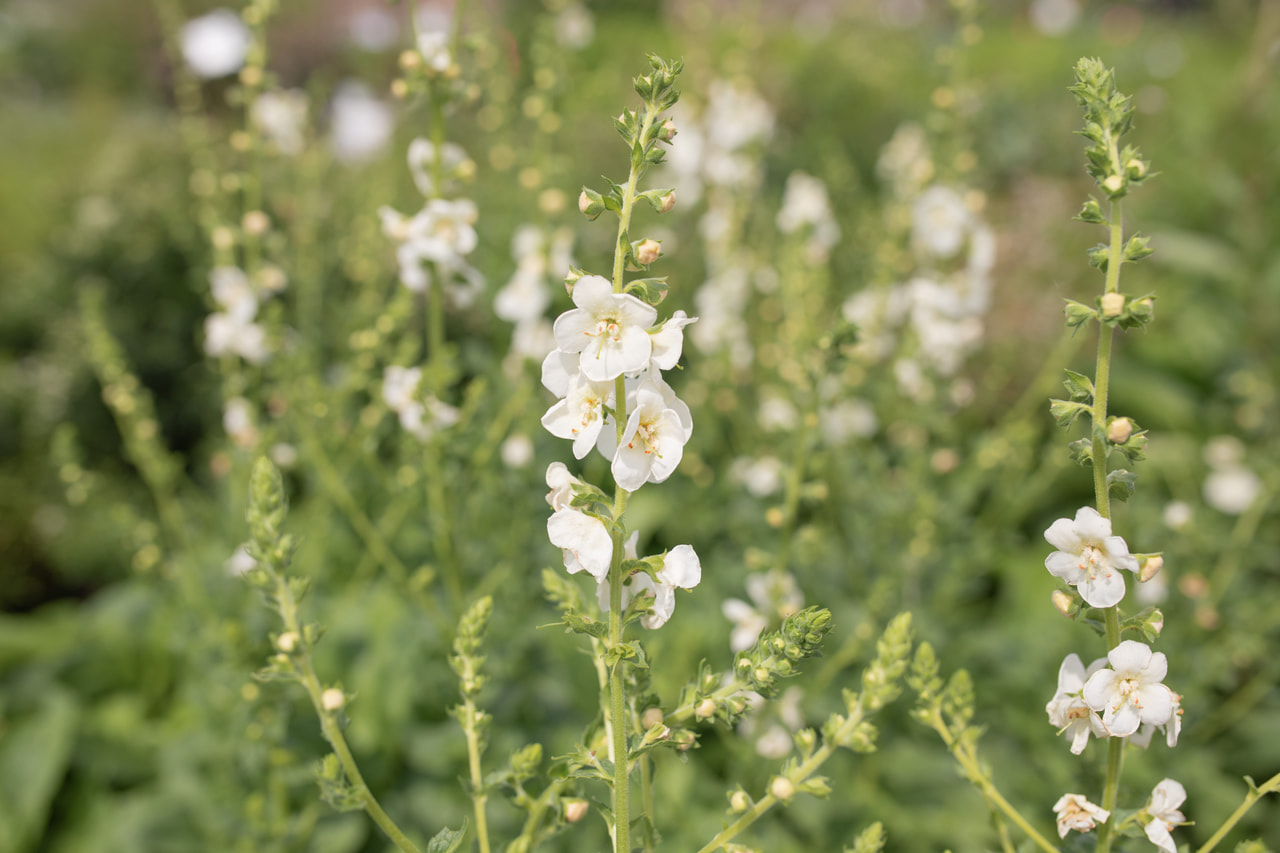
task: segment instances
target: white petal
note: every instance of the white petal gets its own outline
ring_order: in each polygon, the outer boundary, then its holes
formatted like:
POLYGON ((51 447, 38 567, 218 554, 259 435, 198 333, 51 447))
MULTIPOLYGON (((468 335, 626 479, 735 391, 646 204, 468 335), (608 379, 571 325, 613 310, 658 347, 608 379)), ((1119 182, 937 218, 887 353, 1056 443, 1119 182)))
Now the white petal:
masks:
POLYGON ((548 535, 552 543, 573 555, 581 566, 599 581, 608 576, 612 560, 612 539, 603 522, 574 509, 565 508, 557 511, 547 520, 548 535))
POLYGON ((1062 518, 1055 521, 1044 534, 1046 540, 1061 552, 1079 553, 1083 546, 1080 537, 1076 534, 1075 527, 1071 519, 1062 518))
POLYGON ((1112 535, 1112 526, 1110 520, 1104 518, 1094 509, 1090 507, 1083 507, 1077 512, 1074 525, 1076 533, 1083 541, 1100 543, 1112 535))
POLYGON ((563 313, 553 323, 553 333, 558 347, 565 352, 572 353, 581 352, 594 342, 593 334, 596 329, 596 321, 590 313, 581 309, 572 309, 563 313))
POLYGON ((548 354, 542 363, 541 372, 541 381, 546 388, 558 397, 562 398, 566 396, 571 379, 579 373, 579 358, 577 354, 557 349, 548 354))
POLYGON ((691 545, 678 545, 665 555, 663 568, 656 573, 659 580, 666 584, 684 589, 692 589, 699 584, 701 577, 701 568, 699 559, 691 545))
POLYGON ((1110 703, 1116 678, 1116 672, 1109 669, 1103 669, 1091 676, 1085 684, 1082 695, 1089 707, 1096 711, 1101 711, 1110 703))
MULTIPOLYGON (((1108 653, 1108 659, 1115 671, 1120 672, 1136 673, 1145 670, 1152 662, 1153 654, 1151 648, 1140 642, 1132 640, 1124 640, 1108 653)), ((1163 672, 1159 678, 1154 680, 1162 680, 1163 672)), ((1164 658, 1163 652, 1159 657, 1164 658)))
POLYGON ((1080 567, 1080 560, 1078 554, 1069 553, 1065 551, 1054 551, 1045 559, 1045 566, 1051 574, 1062 579, 1067 583, 1074 586, 1085 579, 1085 573, 1080 567))
POLYGON ((1085 579, 1084 583, 1077 583, 1077 589, 1086 603, 1095 608, 1107 608, 1117 604, 1125 597, 1126 587, 1122 574, 1117 570, 1104 570, 1085 579))

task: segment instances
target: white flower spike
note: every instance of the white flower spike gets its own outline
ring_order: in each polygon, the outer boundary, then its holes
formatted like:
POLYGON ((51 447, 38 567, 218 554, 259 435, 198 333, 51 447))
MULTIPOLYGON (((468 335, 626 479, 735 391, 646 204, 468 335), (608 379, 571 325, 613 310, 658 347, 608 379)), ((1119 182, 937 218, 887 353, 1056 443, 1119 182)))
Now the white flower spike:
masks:
POLYGON ((1076 588, 1086 602, 1092 607, 1105 608, 1118 604, 1124 598, 1125 586, 1121 569, 1137 573, 1139 568, 1137 559, 1131 555, 1123 538, 1112 535, 1112 524, 1091 507, 1084 507, 1077 512, 1074 520, 1064 518, 1056 520, 1045 533, 1046 540, 1057 549, 1046 558, 1045 565, 1050 573, 1076 588))

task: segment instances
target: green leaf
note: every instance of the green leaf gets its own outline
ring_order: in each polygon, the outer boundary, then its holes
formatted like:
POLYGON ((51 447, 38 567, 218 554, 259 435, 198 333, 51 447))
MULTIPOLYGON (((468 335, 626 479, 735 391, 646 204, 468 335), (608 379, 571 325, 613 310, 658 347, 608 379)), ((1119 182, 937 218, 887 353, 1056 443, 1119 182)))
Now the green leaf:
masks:
POLYGON ((1135 492, 1137 475, 1124 469, 1117 469, 1107 474, 1108 489, 1111 496, 1121 501, 1126 501, 1135 492))
POLYGON ((446 827, 430 840, 427 847, 427 853, 453 853, 460 848, 465 838, 468 827, 468 822, 465 818, 460 829, 453 830, 446 827))
POLYGON ((1089 412, 1090 408, 1085 403, 1064 400, 1050 399, 1051 414, 1059 427, 1068 427, 1080 416, 1089 412))
POLYGON ((1070 395, 1070 399, 1074 401, 1081 401, 1092 400, 1095 392, 1092 380, 1086 375, 1068 369, 1064 371, 1068 377, 1063 382, 1070 395))
POLYGON ((0 739, 0 827, 6 827, 0 834, 0 850, 10 853, 32 850, 44 834, 52 802, 66 773, 75 739, 80 710, 71 694, 61 689, 53 689, 44 694, 40 707, 34 712, 11 723, 0 739))

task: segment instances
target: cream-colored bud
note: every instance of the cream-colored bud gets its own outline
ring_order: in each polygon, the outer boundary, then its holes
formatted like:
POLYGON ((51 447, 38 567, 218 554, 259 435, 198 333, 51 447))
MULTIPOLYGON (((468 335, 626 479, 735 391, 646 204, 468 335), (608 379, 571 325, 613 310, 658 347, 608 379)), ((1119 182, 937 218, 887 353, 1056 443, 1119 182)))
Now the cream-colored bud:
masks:
POLYGON ((323 709, 330 712, 339 710, 345 705, 346 697, 343 691, 338 688, 329 688, 324 690, 321 696, 321 704, 323 709))
POLYGON ((770 794, 779 800, 786 801, 790 800, 795 794, 795 787, 793 783, 785 777, 777 776, 771 782, 769 788, 770 794))
POLYGON ((1144 583, 1149 581, 1157 575, 1162 569, 1164 562, 1163 556, 1157 554, 1145 558, 1145 560, 1141 560, 1141 566, 1139 574, 1139 581, 1144 583))
POLYGON ((271 223, 270 219, 266 213, 260 210, 253 210, 245 213, 242 219, 242 226, 245 233, 256 236, 260 236, 268 231, 271 227, 271 223))
POLYGON ((592 208, 592 200, 585 190, 580 193, 578 204, 580 212, 586 215, 592 208))
POLYGON ((1075 601, 1072 596, 1060 590, 1055 590, 1051 596, 1051 601, 1054 607, 1064 616, 1070 616, 1071 609, 1075 601))
POLYGON ((1158 635, 1162 633, 1164 622, 1164 616, 1162 610, 1156 609, 1148 620, 1148 624, 1154 632, 1158 635))
POLYGON ((657 260, 661 254, 661 246, 659 242, 651 239, 645 239, 640 242, 635 251, 635 257, 638 264, 642 266, 648 266, 657 260))
POLYGON ((390 92, 393 98, 398 100, 402 100, 408 96, 409 92, 409 88, 407 82, 401 78, 397 78, 390 84, 390 92))
POLYGON ((710 698, 706 698, 699 703, 695 709, 695 716, 699 719, 706 719, 714 715, 716 708, 716 704, 714 700, 710 698))
POLYGON ((586 800, 574 798, 576 799, 566 799, 562 801, 565 819, 569 823, 576 823, 586 816, 589 810, 589 804, 586 800))
POLYGON ((1113 174, 1107 177, 1103 182, 1103 186, 1108 192, 1115 193, 1120 191, 1124 185, 1124 180, 1122 176, 1113 174))
POLYGON ((235 244, 236 240, 234 232, 229 228, 225 226, 219 226, 214 228, 211 234, 211 242, 216 249, 224 251, 231 249, 235 244))
POLYGON ((415 69, 421 65, 422 58, 419 52, 415 50, 403 50, 399 57, 399 63, 402 69, 407 70, 415 69))
POLYGON ((641 719, 642 725, 646 730, 651 728, 664 722, 664 715, 660 707, 649 707, 643 714, 641 719))
POLYGON ((1104 317, 1117 317, 1123 312, 1126 300, 1124 294, 1117 292, 1110 292, 1103 295, 1101 299, 1101 308, 1104 317))
POLYGON ((659 211, 664 214, 669 212, 674 208, 676 200, 675 191, 671 190, 659 199, 659 211))
POLYGON ((1126 170, 1130 176, 1138 178, 1145 176, 1147 168, 1145 163, 1136 158, 1132 158, 1126 164, 1126 170))
POLYGON ((741 789, 736 789, 730 796, 730 810, 735 813, 745 812, 750 806, 750 798, 745 791, 741 789))
POLYGON ((239 74, 239 78, 242 84, 249 87, 256 87, 262 83, 263 79, 263 72, 261 68, 252 65, 242 68, 239 74))
POLYGON ((290 631, 282 634, 277 638, 276 643, 277 647, 283 652, 290 653, 296 649, 300 640, 299 635, 295 632, 290 631))
POLYGON ((668 117, 661 126, 659 135, 661 139, 668 142, 672 141, 678 132, 675 124, 673 120, 668 117))
POLYGON ((1110 442, 1114 444, 1123 444, 1130 438, 1133 432, 1133 423, 1128 417, 1121 417, 1112 420, 1108 427, 1107 433, 1107 437, 1110 442))

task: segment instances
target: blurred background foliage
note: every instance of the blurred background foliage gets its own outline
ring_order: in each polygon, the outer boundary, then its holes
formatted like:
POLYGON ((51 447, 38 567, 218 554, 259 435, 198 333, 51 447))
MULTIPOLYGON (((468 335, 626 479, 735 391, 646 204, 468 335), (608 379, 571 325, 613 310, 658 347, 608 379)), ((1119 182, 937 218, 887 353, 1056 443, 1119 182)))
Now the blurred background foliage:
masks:
MULTIPOLYGON (((296 570, 314 580, 309 617, 327 627, 317 666, 355 695, 348 738, 387 810, 422 839, 467 814, 447 641, 465 600, 496 595, 488 659, 494 760, 535 739, 551 757, 569 752, 593 713, 594 675, 543 602, 538 570, 559 560, 545 538, 544 466, 569 454, 537 424, 549 402, 532 363, 503 367, 512 331, 485 307, 516 267, 507 246, 521 222, 575 229, 577 263, 602 271, 612 238, 571 211, 577 190, 623 162, 611 126, 648 51, 686 58, 682 87, 695 110, 716 79, 748 80, 774 112, 773 137, 759 148, 760 183, 739 201, 743 257, 770 269, 786 257, 773 220, 789 173, 800 169, 825 180, 842 234, 809 302, 790 291, 754 294, 747 321, 762 352, 783 318, 803 311, 802 337, 828 333, 843 301, 900 266, 877 160, 897 128, 912 120, 970 157, 962 180, 979 192, 998 250, 982 346, 956 374, 972 392, 966 405, 910 398, 876 369, 832 368, 837 384, 870 402, 877 428, 842 442, 817 440, 803 394, 791 399, 798 420, 771 432, 761 423, 761 402, 795 387, 761 359, 744 369, 688 344, 677 387, 693 407, 696 432, 675 478, 637 493, 630 516, 649 550, 693 542, 705 576, 665 629, 648 636, 657 692, 669 703, 702 658, 724 668, 732 661, 721 603, 782 557, 806 600, 836 614, 828 653, 798 680, 809 725, 833 711, 888 617, 908 608, 949 669, 971 671, 996 783, 1044 827, 1059 793, 1101 787, 1101 747, 1074 759, 1043 715, 1063 654, 1101 655, 1102 643, 1052 610, 1042 530, 1091 500, 1088 473, 1072 465, 1046 409, 1064 365, 1090 372, 1092 337, 1065 338, 1058 318, 1064 296, 1090 302, 1098 283, 1083 254, 1099 235, 1071 219, 1088 191, 1068 83, 1078 56, 1101 55, 1140 107, 1135 140, 1160 173, 1125 210, 1158 251, 1149 263, 1126 269, 1125 290, 1158 294, 1156 325, 1119 341, 1112 406, 1152 431, 1151 456, 1116 524, 1134 550, 1166 553, 1163 650, 1186 711, 1182 743, 1130 756, 1124 789, 1136 806, 1166 774, 1187 785, 1190 826, 1176 836, 1202 842, 1243 796, 1242 775, 1263 779, 1280 768, 1276 513, 1280 307, 1280 108, 1276 84, 1277 2, 987 3, 967 31, 950 8, 920 0, 865 2, 602 2, 589 5, 595 36, 572 50, 556 40, 561 3, 470 2, 464 22, 466 96, 448 116, 448 135, 475 158, 479 246, 471 258, 489 283, 479 304, 448 317, 454 364, 440 391, 470 414, 424 474, 422 446, 383 415, 379 376, 421 331, 421 309, 405 297, 376 210, 417 198, 401 152, 432 125, 422 102, 397 104, 394 138, 366 162, 340 163, 328 150, 329 97, 349 77, 388 93, 408 37, 404 4, 285 0, 270 23, 268 69, 312 99, 308 148, 296 159, 261 163, 266 202, 288 240, 272 247, 292 277, 274 320, 297 336, 287 359, 237 373, 261 404, 263 440, 245 448, 229 441, 222 423, 228 370, 200 349, 213 253, 191 176, 200 156, 229 171, 227 137, 244 122, 227 80, 200 83, 200 120, 180 119, 162 21, 191 18, 216 4, 130 0, 12 0, 0 10, 0 641, 0 851, 370 851, 387 847, 361 815, 339 815, 317 801, 311 767, 325 748, 301 692, 254 682, 275 625, 225 565, 242 539, 248 465, 274 442, 296 449, 289 528, 303 537, 296 570), (797 444, 805 448, 790 521, 780 491, 746 489, 734 462, 771 456, 790 464, 797 444), (1251 499, 1225 512, 1205 486, 1225 456, 1253 476, 1251 499), (387 44, 358 46, 352 16, 376 7, 397 23, 387 44), (455 551, 442 553, 426 492, 444 483, 455 551), (532 440, 534 462, 503 464, 497 446, 514 434, 532 440), (947 111, 947 91, 965 93, 964 109, 947 111), (1169 527, 1172 501, 1191 517, 1169 527)), ((769 851, 836 850, 871 820, 884 820, 892 849, 993 849, 997 840, 980 797, 958 777, 944 748, 908 718, 905 698, 881 719, 881 752, 832 761, 833 802, 799 801, 760 822, 747 843, 769 851)), ((691 849, 719 830, 729 787, 761 788, 771 770, 750 736, 708 727, 692 761, 660 761, 656 789, 666 849, 691 849)), ((695 202, 646 224, 663 235, 673 306, 689 309, 708 271, 695 202)), ((1280 848, 1280 810, 1264 801, 1236 833, 1280 848)), ((605 846, 598 821, 555 840, 563 851, 605 846)), ((520 814, 493 804, 494 834, 508 837, 520 814)), ((231 191, 205 205, 234 220, 231 191)))

